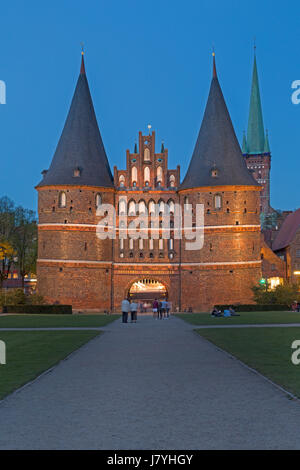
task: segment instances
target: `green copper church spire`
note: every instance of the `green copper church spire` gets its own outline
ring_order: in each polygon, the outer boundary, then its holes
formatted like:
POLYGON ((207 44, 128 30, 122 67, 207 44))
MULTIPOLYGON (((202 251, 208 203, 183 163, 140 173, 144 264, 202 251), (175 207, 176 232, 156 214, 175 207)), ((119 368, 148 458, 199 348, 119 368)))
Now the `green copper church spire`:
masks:
POLYGON ((270 148, 268 134, 268 129, 266 132, 264 147, 264 153, 270 153, 270 148))
POLYGON ((247 154, 248 153, 247 148, 247 142, 245 132, 244 130, 243 135, 242 148, 242 152, 243 154, 247 154))
POLYGON ((250 104, 247 137, 247 145, 248 153, 251 154, 262 153, 264 150, 265 138, 263 120, 262 110, 259 87, 257 68, 256 59, 256 55, 254 55, 254 63, 252 81, 250 104))

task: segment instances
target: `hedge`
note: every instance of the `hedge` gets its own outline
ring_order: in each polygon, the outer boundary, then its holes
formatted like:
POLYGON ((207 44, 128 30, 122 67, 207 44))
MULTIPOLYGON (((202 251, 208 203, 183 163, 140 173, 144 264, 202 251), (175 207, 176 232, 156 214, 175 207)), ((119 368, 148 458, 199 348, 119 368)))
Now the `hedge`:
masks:
POLYGON ((271 311, 289 311, 291 310, 290 306, 282 304, 267 304, 263 305, 255 304, 234 305, 230 304, 232 305, 216 305, 217 309, 224 311, 224 309, 229 309, 229 307, 233 307, 236 312, 252 312, 271 311))
POLYGON ((2 313, 15 313, 22 314, 20 313, 29 314, 72 314, 72 305, 62 305, 58 304, 59 305, 8 305, 2 307, 2 313))

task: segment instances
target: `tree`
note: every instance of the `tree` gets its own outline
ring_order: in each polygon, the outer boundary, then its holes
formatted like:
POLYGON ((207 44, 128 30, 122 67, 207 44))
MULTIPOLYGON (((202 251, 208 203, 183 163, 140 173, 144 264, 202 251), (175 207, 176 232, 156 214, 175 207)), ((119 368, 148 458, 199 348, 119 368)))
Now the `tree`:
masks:
POLYGON ((37 225, 34 211, 28 210, 18 206, 15 211, 15 225, 14 234, 12 238, 12 242, 15 250, 17 267, 22 280, 22 287, 24 287, 24 280, 25 276, 36 271, 37 247, 37 225))
POLYGON ((0 241, 0 288, 2 288, 3 282, 3 281, 7 279, 14 256, 15 252, 14 249, 10 243, 3 238, 0 241))

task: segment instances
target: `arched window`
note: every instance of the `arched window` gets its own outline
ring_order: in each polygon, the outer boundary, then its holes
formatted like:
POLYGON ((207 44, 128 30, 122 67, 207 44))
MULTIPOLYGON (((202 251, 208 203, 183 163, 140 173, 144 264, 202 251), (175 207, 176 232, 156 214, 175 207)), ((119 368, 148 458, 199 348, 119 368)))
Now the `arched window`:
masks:
POLYGON ((134 165, 134 167, 132 167, 131 174, 131 178, 133 186, 135 182, 136 184, 137 182, 137 169, 134 165))
POLYGON ((66 193, 64 192, 60 192, 59 197, 59 207, 62 207, 60 208, 66 207, 66 193))
POLYGON ((175 209, 175 205, 173 200, 169 200, 168 202, 169 210, 170 214, 173 214, 174 216, 175 209))
POLYGON ((151 199, 148 206, 149 208, 149 215, 153 214, 154 216, 155 214, 155 202, 152 200, 151 199))
POLYGON ((159 214, 164 214, 165 210, 165 206, 164 201, 160 200, 162 201, 159 201, 159 214))
POLYGON ((163 171, 161 166, 160 165, 157 169, 157 182, 160 183, 158 182, 162 183, 163 175, 163 171))
POLYGON ((133 201, 130 201, 128 208, 128 215, 131 216, 135 216, 136 214, 136 205, 135 201, 131 200, 133 201))
POLYGON ((219 194, 215 195, 214 199, 214 203, 215 209, 220 209, 222 206, 222 200, 221 195, 217 195, 219 194))
POLYGON ((146 214, 146 205, 144 201, 142 200, 140 201, 139 202, 139 214, 146 214))
POLYGON ((101 196, 98 192, 96 195, 95 202, 96 208, 99 208, 101 206, 102 202, 101 196))
POLYGON ((170 180, 170 187, 174 187, 175 185, 175 177, 174 175, 170 175, 169 182, 170 180))
POLYGON ((119 202, 119 215, 126 215, 126 200, 122 199, 120 199, 119 202))
POLYGON ((149 185, 150 181, 150 171, 149 167, 145 167, 144 170, 144 182, 146 186, 148 182, 149 185))
POLYGON ((184 199, 184 204, 189 204, 189 200, 187 196, 185 196, 184 199))
POLYGON ((129 249, 132 250, 133 250, 134 246, 134 241, 131 237, 129 240, 129 249))
POLYGON ((125 177, 124 175, 120 175, 119 179, 119 183, 120 187, 123 187, 125 184, 125 177))
POLYGON ((150 161, 150 152, 149 148, 145 148, 144 153, 144 161, 150 161))

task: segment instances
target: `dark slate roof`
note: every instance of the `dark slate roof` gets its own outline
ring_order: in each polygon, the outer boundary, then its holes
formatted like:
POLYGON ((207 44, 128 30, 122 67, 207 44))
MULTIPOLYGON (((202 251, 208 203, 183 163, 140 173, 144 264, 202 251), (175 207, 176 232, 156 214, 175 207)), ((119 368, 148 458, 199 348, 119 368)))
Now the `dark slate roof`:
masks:
POLYGON ((49 185, 75 185, 109 187, 113 187, 113 179, 97 122, 92 100, 85 71, 83 56, 82 58, 81 68, 75 91, 67 118, 50 167, 48 171, 44 174, 43 180, 39 183, 38 187, 49 185), (74 176, 74 170, 78 168, 80 171, 80 177, 74 176))
POLYGON ((188 170, 182 183, 180 189, 184 189, 208 186, 233 185, 253 185, 258 186, 258 184, 248 170, 245 162, 231 121, 217 76, 214 60, 213 76, 208 99, 202 123, 188 170), (212 176, 212 169, 217 169, 217 177, 212 176))
POLYGON ((272 245, 273 252, 287 247, 292 242, 297 232, 300 227, 300 208, 287 216, 282 224, 276 237, 272 245))

